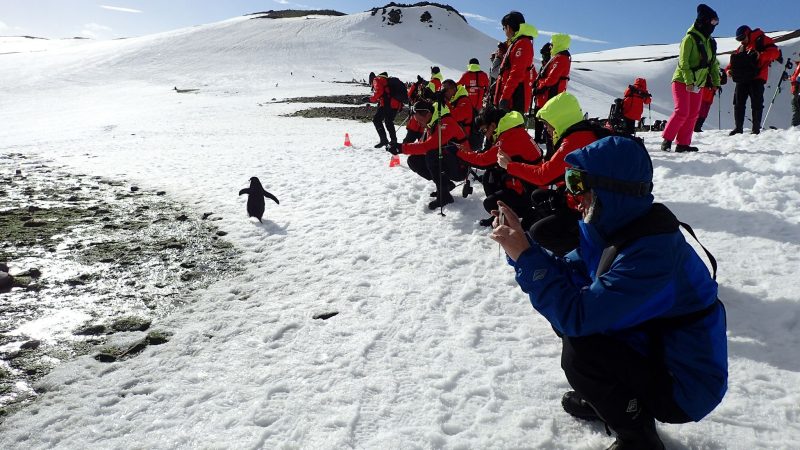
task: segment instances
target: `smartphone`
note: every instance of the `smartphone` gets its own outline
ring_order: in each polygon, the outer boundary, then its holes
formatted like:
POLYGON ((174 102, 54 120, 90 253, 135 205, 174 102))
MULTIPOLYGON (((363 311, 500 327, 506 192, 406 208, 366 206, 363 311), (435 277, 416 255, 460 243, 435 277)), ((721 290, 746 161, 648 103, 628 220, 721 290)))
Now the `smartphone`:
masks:
POLYGON ((505 216, 505 215, 502 209, 500 209, 499 212, 499 222, 498 220, 499 225, 506 225, 505 216))

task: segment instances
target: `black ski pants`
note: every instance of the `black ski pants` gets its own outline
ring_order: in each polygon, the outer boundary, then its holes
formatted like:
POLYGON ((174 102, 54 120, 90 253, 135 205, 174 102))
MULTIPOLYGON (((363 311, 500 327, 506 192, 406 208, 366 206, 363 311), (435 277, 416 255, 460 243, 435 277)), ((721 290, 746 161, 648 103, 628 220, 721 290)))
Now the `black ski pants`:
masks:
POLYGON ((455 145, 450 144, 442 148, 442 173, 440 177, 439 151, 436 149, 429 151, 424 155, 412 155, 407 158, 407 164, 411 170, 427 180, 433 181, 436 185, 438 191, 441 178, 442 181, 448 180, 457 181, 464 180, 467 175, 467 168, 459 158, 455 155, 456 149, 455 145))
POLYGON ((760 131, 764 104, 764 98, 765 82, 761 80, 756 79, 748 82, 738 82, 735 87, 733 100, 735 127, 740 130, 743 129, 747 100, 750 99, 752 112, 752 126, 751 130, 756 130, 760 131))
POLYGON ((792 123, 791 121, 792 126, 796 126, 800 125, 800 87, 797 93, 793 94, 792 99, 792 123))
POLYGON ((381 143, 392 142, 397 142, 395 125, 393 124, 398 111, 388 106, 378 107, 373 119, 373 123, 379 136, 381 143), (386 139, 386 133, 384 129, 384 124, 389 133, 390 141, 386 139))
POLYGON ((591 335, 583 337, 562 337, 563 348, 561 365, 572 388, 591 404, 608 426, 615 431, 640 429, 654 418, 664 423, 685 423, 691 420, 675 401, 672 395, 673 380, 665 365, 660 361, 643 356, 621 341, 605 335, 591 335))

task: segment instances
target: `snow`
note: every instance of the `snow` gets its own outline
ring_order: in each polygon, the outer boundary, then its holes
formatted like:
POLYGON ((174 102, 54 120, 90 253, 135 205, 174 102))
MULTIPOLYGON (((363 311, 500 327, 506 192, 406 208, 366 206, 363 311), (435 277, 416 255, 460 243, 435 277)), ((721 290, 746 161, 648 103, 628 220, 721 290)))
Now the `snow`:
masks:
MULTIPOLYGON (((568 386, 560 367, 560 342, 515 284, 512 271, 477 220, 484 216, 481 191, 446 208, 446 218, 426 209, 430 186, 403 166, 389 169, 389 154, 372 148, 376 136, 371 123, 282 117, 306 105, 269 102, 273 98, 367 92, 367 88, 335 83, 384 69, 409 78, 438 63, 448 78, 457 78, 469 57, 489 54, 494 42, 443 10, 429 8, 438 24, 454 37, 440 46, 442 30, 427 28, 407 12, 402 26, 388 27, 368 13, 333 18, 233 20, 145 37, 1 55, 0 84, 13 87, 0 98, 1 150, 45 157, 80 172, 129 180, 144 188, 162 190, 201 213, 212 210, 247 265, 243 275, 214 285, 157 325, 174 333, 170 341, 123 362, 106 364, 85 356, 56 368, 36 386, 44 394, 0 425, 0 448, 495 448, 600 449, 611 443, 601 426, 574 421, 561 410, 559 399, 568 386), (255 175, 282 203, 268 203, 263 225, 245 216, 244 199, 235 195, 255 175), (175 94, 174 86, 200 88, 198 94, 175 94), (312 317, 334 311, 339 314, 325 321, 312 317), (355 147, 342 146, 347 132, 355 147)), ((643 133, 655 166, 655 197, 692 226, 719 262, 720 294, 729 314, 730 389, 721 405, 703 421, 679 426, 660 424, 658 429, 668 448, 745 449, 790 449, 800 443, 800 298, 797 293, 800 260, 800 129, 728 137, 724 129, 696 135, 697 154, 662 153, 657 133, 643 133)), ((593 72, 574 71, 570 87, 591 115, 603 115, 612 101, 640 73, 647 77, 660 113, 667 117, 671 108, 668 83, 675 64, 634 61, 584 64, 593 72)), ((788 124, 788 109, 775 106, 775 124, 788 124)), ((789 42, 783 53, 797 52, 797 44, 789 42)), ((5 162, 0 167, 5 174, 15 169, 5 162)))

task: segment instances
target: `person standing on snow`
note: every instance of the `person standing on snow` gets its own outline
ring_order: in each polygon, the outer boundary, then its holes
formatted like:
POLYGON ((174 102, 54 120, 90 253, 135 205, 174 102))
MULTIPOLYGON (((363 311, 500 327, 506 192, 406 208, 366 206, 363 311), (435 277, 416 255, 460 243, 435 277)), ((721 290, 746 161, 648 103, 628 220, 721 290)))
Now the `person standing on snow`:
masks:
POLYGON ((800 125, 800 63, 798 63, 793 74, 792 74, 790 78, 792 98, 792 109, 793 113, 791 122, 792 126, 796 126, 800 125))
POLYGON ((391 92, 388 83, 388 76, 387 72, 382 72, 371 80, 373 91, 373 96, 362 99, 366 102, 377 102, 377 110, 373 118, 373 123, 381 141, 373 147, 377 148, 383 147, 388 144, 397 142, 394 120, 398 112, 402 107, 402 103, 391 96, 391 92), (384 124, 389 134, 390 140, 387 140, 384 124))
MULTIPOLYGON (((535 118, 539 105, 536 104, 536 100, 534 100, 534 109, 533 113, 534 117, 534 140, 538 143, 546 143, 543 122, 542 122, 535 118)), ((545 67, 551 58, 552 44, 551 42, 547 42, 540 49, 541 64, 539 74, 543 73, 545 67)), ((535 85, 538 80, 538 76, 532 85, 535 90, 535 85)))
POLYGON ((467 168, 455 155, 457 150, 460 146, 469 149, 469 144, 465 133, 452 116, 446 106, 433 103, 422 99, 414 104, 412 110, 418 122, 428 124, 424 141, 403 144, 395 143, 387 146, 387 151, 395 155, 402 154, 411 155, 407 160, 408 167, 423 178, 434 182, 436 189, 430 196, 436 198, 428 204, 428 208, 433 210, 455 201, 449 191, 455 187, 454 181, 460 181, 465 179, 467 175, 467 168))
POLYGON ((711 84, 715 87, 719 87, 720 83, 719 72, 719 63, 716 57, 716 42, 711 36, 719 20, 716 12, 705 4, 700 4, 697 8, 697 17, 680 44, 679 61, 672 79, 672 91, 675 107, 662 134, 663 140, 661 146, 661 151, 671 151, 673 139, 678 141, 674 152, 698 151, 697 147, 691 146, 693 130, 699 113, 701 99, 699 91, 706 82, 706 77, 711 76, 711 84))
POLYGON ((678 219, 663 205, 652 202, 652 163, 645 147, 629 138, 612 135, 569 154, 565 160, 571 167, 565 174, 566 190, 580 199, 580 247, 563 257, 557 257, 527 237, 513 211, 501 203, 491 238, 502 245, 515 272, 515 278, 536 311, 546 318, 563 341, 561 364, 572 390, 562 396, 562 406, 569 415, 586 420, 602 420, 617 436, 610 449, 665 449, 656 429, 655 421, 678 424, 701 420, 720 403, 726 391, 728 375, 725 308, 717 298, 718 286, 704 263, 680 232, 678 219))
MULTIPOLYGON (((551 36, 551 57, 546 64, 544 64, 538 76, 535 81, 533 92, 535 96, 535 105, 537 110, 541 109, 549 100, 563 92, 566 91, 571 67, 571 56, 569 50, 571 39, 569 35, 563 34, 555 34, 551 36)), ((546 155, 551 156, 554 150, 553 144, 548 138, 546 132, 543 137, 547 148, 546 155)))
MULTIPOLYGON (((721 88, 714 87, 711 81, 711 77, 709 76, 706 83, 701 90, 701 104, 695 125, 694 132, 703 132, 702 127, 709 113, 718 89, 721 88)), ((720 74, 720 85, 725 85, 727 82, 727 75, 725 71, 721 69, 720 74)))
POLYGON ((642 78, 636 78, 633 85, 629 85, 624 94, 623 99, 623 105, 622 109, 625 128, 624 132, 630 135, 635 134, 636 122, 641 120, 645 103, 648 105, 651 103, 652 95, 648 92, 646 79, 642 78))
POLYGON ((471 58, 467 70, 456 83, 463 86, 467 89, 470 100, 475 111, 480 113, 483 108, 483 99, 489 87, 489 78, 485 71, 481 71, 478 58, 471 58))
POLYGON ((772 62, 781 57, 781 52, 770 37, 766 36, 762 30, 758 28, 752 31, 748 25, 742 25, 736 31, 736 38, 741 44, 733 53, 726 71, 736 84, 734 94, 734 118, 735 126, 729 135, 742 134, 747 100, 750 99, 752 112, 752 121, 751 134, 760 134, 763 107, 763 99, 765 87, 769 73, 769 67, 772 62))
POLYGON ((432 92, 437 92, 441 90, 442 82, 444 79, 439 67, 437 66, 431 66, 431 76, 430 81, 427 87, 432 92))
POLYGON ((533 63, 534 59, 533 40, 538 34, 536 28, 526 23, 523 15, 517 11, 511 11, 502 18, 501 23, 505 34, 509 40, 509 48, 500 65, 500 71, 495 88, 494 101, 495 106, 506 111, 514 110, 527 115, 531 102, 531 90, 532 82, 536 75, 536 71, 533 63))

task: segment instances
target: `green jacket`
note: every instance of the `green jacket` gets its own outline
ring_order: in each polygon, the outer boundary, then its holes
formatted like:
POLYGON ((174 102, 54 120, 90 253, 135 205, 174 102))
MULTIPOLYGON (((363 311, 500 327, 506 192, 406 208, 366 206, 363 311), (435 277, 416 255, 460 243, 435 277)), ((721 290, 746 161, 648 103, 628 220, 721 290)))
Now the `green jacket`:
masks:
POLYGON ((712 43, 713 38, 707 38, 692 26, 687 32, 680 45, 679 62, 673 76, 672 80, 688 85, 703 86, 710 75, 712 83, 715 87, 720 86, 720 67, 712 43), (701 54, 694 36, 698 37, 705 47, 707 59, 708 67, 700 68, 701 62, 701 54))

